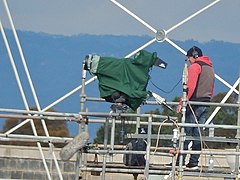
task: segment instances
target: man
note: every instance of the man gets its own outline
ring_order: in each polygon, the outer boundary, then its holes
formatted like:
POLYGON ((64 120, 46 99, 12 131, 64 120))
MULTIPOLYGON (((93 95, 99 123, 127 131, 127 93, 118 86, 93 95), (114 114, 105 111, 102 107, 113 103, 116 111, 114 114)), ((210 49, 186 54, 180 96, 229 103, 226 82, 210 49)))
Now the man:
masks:
MULTIPOLYGON (((201 49, 195 46, 194 46, 188 50, 186 55, 190 65, 188 69, 188 74, 187 89, 188 87, 187 97, 189 101, 210 102, 213 95, 214 87, 214 70, 212 64, 212 62, 208 56, 203 56, 201 49)), ((185 123, 193 123, 204 124, 206 120, 206 117, 209 107, 204 105, 188 105, 186 111, 185 123), (195 118, 194 116, 195 113, 195 118)), ((191 154, 190 157, 189 162, 186 166, 187 168, 196 169, 198 168, 198 165, 200 154, 191 154)), ((184 129, 187 137, 188 136, 200 137, 199 128, 202 134, 203 128, 193 127, 185 127, 184 129)), ((201 151, 201 142, 198 140, 194 140, 192 143, 192 151, 201 151)), ((184 145, 184 150, 188 149, 189 140, 185 140, 184 145)), ((181 112, 182 105, 181 100, 177 109, 177 113, 181 112)), ((185 160, 186 154, 183 154, 183 165, 185 165, 185 160)), ((176 163, 178 165, 179 157, 176 163)))

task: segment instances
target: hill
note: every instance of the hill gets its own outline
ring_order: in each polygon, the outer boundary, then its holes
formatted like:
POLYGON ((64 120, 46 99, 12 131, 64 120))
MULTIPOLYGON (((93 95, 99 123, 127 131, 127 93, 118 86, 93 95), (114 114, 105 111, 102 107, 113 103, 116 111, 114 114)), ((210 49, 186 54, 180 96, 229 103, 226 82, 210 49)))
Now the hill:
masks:
MULTIPOLYGON (((66 36, 52 35, 41 33, 18 31, 19 37, 30 74, 42 109, 44 108, 81 84, 81 75, 82 61, 87 54, 97 54, 103 56, 109 56, 122 58, 152 39, 152 37, 146 36, 130 36, 94 35, 82 34, 74 36, 66 36)), ((194 45, 198 46, 203 50, 204 54, 210 56, 214 64, 215 70, 218 75, 231 84, 235 83, 239 75, 239 57, 237 56, 240 51, 240 44, 217 41, 212 40, 208 42, 202 43, 192 40, 186 41, 173 41, 182 48, 186 50, 194 45)), ((157 52, 158 56, 167 62, 168 66, 166 70, 155 68, 150 72, 151 80, 156 86, 165 91, 170 91, 182 77, 182 72, 185 61, 185 56, 166 42, 160 43, 156 42, 145 49, 151 52, 157 52)), ((0 37, 0 57, 1 61, 0 72, 0 80, 1 84, 0 95, 0 108, 25 109, 14 75, 2 37, 0 37)), ((6 33, 26 96, 30 107, 35 106, 19 54, 17 50, 15 42, 11 32, 7 29, 6 33)), ((78 113, 80 110, 80 100, 79 95, 79 91, 64 101, 53 107, 56 111, 63 112, 71 112, 78 113)), ((182 92, 181 82, 171 93, 165 93, 156 88, 149 81, 148 89, 156 92, 170 101, 176 96, 181 96, 182 92)), ((86 87, 86 94, 92 97, 99 97, 99 93, 97 87, 97 80, 86 87)), ((89 111, 97 111, 102 110, 108 113, 110 104, 107 103, 99 109, 98 105, 92 104, 88 107, 89 111)), ((227 87, 218 81, 216 81, 216 89, 215 94, 222 91, 228 91, 227 87)), ((71 135, 77 134, 77 124, 69 123, 71 135)), ((94 135, 97 125, 90 129, 94 135)), ((1 120, 0 125, 2 125, 4 120, 1 120)), ((92 77, 88 74, 88 79, 92 77)))

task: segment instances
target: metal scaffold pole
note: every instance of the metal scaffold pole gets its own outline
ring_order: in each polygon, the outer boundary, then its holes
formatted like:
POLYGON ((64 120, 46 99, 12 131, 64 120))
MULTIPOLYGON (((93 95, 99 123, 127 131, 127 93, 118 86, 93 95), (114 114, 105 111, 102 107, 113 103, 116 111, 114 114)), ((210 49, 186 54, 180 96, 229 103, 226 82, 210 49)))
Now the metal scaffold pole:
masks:
MULTIPOLYGON (((240 126, 240 106, 239 106, 238 107, 238 115, 237 126, 240 126)), ((236 138, 240 138, 240 130, 237 130, 236 138)), ((240 91, 240 77, 238 80, 238 85, 239 93, 240 91)), ((239 105, 240 105, 240 93, 238 95, 238 103, 237 101, 238 105, 239 105)))
MULTIPOLYGON (((235 160, 235 168, 234 173, 236 176, 236 180, 240 179, 239 178, 239 155, 236 155, 235 160)), ((236 138, 238 139, 238 143, 236 147, 236 152, 239 152, 240 150, 240 131, 238 128, 237 131, 236 138)), ((240 124, 240 105, 238 108, 238 114, 237 125, 239 128, 240 124)), ((240 77, 238 80, 238 85, 239 93, 240 91, 240 77)), ((240 103, 240 93, 238 95, 238 106, 240 103)))
POLYGON ((152 116, 149 116, 148 119, 148 126, 147 141, 146 156, 146 163, 144 173, 145 179, 148 179, 149 178, 149 174, 150 158, 150 151, 151 143, 152 127, 152 116))
MULTIPOLYGON (((85 108, 86 97, 85 90, 86 72, 85 68, 84 70, 85 61, 83 61, 82 68, 82 87, 80 95, 80 112, 84 112, 86 111, 85 108)), ((81 174, 80 170, 80 167, 85 165, 86 163, 86 158, 85 160, 84 155, 82 151, 83 150, 81 150, 77 152, 76 166, 75 167, 76 169, 75 180, 79 180, 79 177, 83 175, 81 174)), ((86 122, 81 122, 78 127, 79 127, 79 134, 83 132, 87 131, 87 127, 86 122)))
MULTIPOLYGON (((188 71, 187 64, 185 63, 183 71, 183 89, 182 106, 182 120, 181 122, 184 126, 185 120, 186 111, 187 103, 187 87, 188 71)), ((182 151, 184 147, 185 136, 184 127, 182 126, 180 134, 179 145, 180 143, 180 151, 182 151)), ((181 153, 179 156, 179 173, 178 178, 179 180, 182 179, 183 173, 183 156, 181 153)))

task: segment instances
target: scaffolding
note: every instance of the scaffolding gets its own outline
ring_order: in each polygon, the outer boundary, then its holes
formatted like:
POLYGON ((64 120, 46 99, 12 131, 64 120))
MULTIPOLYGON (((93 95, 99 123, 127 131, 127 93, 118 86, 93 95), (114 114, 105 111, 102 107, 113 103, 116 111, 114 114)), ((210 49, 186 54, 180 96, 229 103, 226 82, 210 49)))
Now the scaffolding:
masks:
MULTIPOLYGON (((237 125, 240 123, 239 114, 239 102, 235 104, 224 103, 188 102, 190 104, 221 107, 233 107, 238 108, 238 117, 237 124, 233 125, 214 125, 207 122, 204 124, 193 124, 185 123, 184 117, 185 119, 184 109, 181 123, 179 123, 176 117, 171 117, 159 115, 135 113, 134 114, 123 112, 107 112, 103 113, 93 112, 84 112, 85 102, 90 101, 104 101, 103 99, 90 97, 86 95, 84 88, 82 88, 81 99, 81 108, 83 110, 79 114, 90 119, 92 117, 99 118, 103 118, 102 122, 104 125, 104 143, 102 147, 97 149, 89 149, 81 153, 82 157, 88 153, 101 155, 103 157, 101 163, 98 162, 98 165, 84 161, 84 158, 79 158, 83 160, 79 163, 80 171, 84 172, 91 171, 102 173, 100 178, 105 180, 105 174, 108 172, 123 173, 128 173, 132 174, 136 177, 139 174, 144 174, 144 178, 147 179, 153 174, 164 175, 165 178, 174 179, 181 179, 185 176, 206 177, 214 177, 233 178, 238 179, 239 175, 238 167, 239 167, 238 157, 240 153, 239 150, 239 140, 238 136, 240 127, 237 125), (174 166, 170 169, 165 167, 164 164, 153 164, 150 159, 151 156, 166 156, 171 157, 174 165, 174 159, 176 159, 176 151, 179 147, 176 144, 181 144, 186 140, 197 140, 197 138, 191 137, 186 137, 182 129, 185 127, 197 127, 209 129, 228 129, 237 130, 236 138, 232 139, 224 137, 206 137, 204 136, 199 140, 207 142, 227 142, 236 144, 236 148, 235 152, 224 152, 216 149, 210 150, 195 151, 179 149, 179 154, 199 154, 207 156, 212 159, 216 155, 232 155, 236 156, 235 170, 232 172, 223 168, 209 167, 209 164, 202 166, 202 172, 192 172, 183 169, 183 165, 182 162, 177 170, 174 166), (115 127, 117 123, 122 123, 121 119, 131 119, 132 117, 139 118, 144 117, 148 119, 147 122, 139 121, 139 119, 133 122, 128 121, 129 124, 136 124, 136 133, 126 135, 127 138, 142 138, 147 140, 147 147, 146 151, 130 151, 123 149, 117 149, 120 147, 115 145, 115 127), (145 154, 146 160, 146 165, 143 167, 127 167, 122 164, 116 165, 112 157, 115 154, 132 154, 130 153, 141 154, 145 154), (173 145, 174 153, 165 152, 160 150, 154 150, 151 143, 153 139, 168 139, 173 141, 173 145), (174 126, 176 125, 180 130, 173 129, 173 135, 159 134, 152 134, 152 130, 153 126, 174 126), (138 134, 137 129, 143 125, 147 125, 147 135, 138 134), (107 143, 108 135, 108 126, 110 126, 110 144, 107 143), (110 160, 107 163, 106 158, 108 156, 110 160), (180 134, 175 134, 179 131, 180 134)), ((84 68, 83 71, 82 84, 85 84, 86 74, 84 68)), ((147 101, 146 104, 151 105, 158 105, 157 102, 151 101, 153 102, 147 101)), ((186 98, 186 90, 182 96, 186 98)), ((168 102, 169 104, 176 105, 174 102, 168 102)), ((182 104, 186 107, 186 102, 182 104)), ((81 126, 83 131, 85 126, 81 126)), ((183 75, 183 79, 187 77, 183 75)), ((186 82, 182 84, 186 86, 186 82)), ((180 162, 182 161, 180 157, 180 162)))
MULTIPOLYGON (((104 144, 97 147, 92 147, 79 151, 78 157, 76 162, 78 165, 76 171, 76 179, 79 179, 79 174, 84 180, 84 173, 91 172, 96 172, 92 175, 101 175, 101 179, 105 179, 107 173, 122 173, 133 174, 136 179, 138 174, 143 174, 145 179, 151 179, 152 175, 155 175, 160 178, 162 174, 165 178, 176 179, 181 179, 187 176, 203 177, 230 178, 238 179, 239 175, 238 169, 239 165, 238 158, 240 154, 239 149, 239 140, 238 136, 240 127, 238 126, 240 114, 239 99, 237 104, 221 103, 188 102, 192 104, 209 105, 219 107, 233 107, 238 108, 238 120, 236 125, 191 124, 179 123, 176 117, 170 117, 161 115, 136 113, 110 112, 88 112, 82 111, 78 114, 66 113, 46 112, 6 109, 0 109, 1 112, 7 112, 7 114, 1 114, 1 117, 21 118, 32 119, 57 120, 68 120, 80 123, 80 131, 88 131, 87 125, 90 123, 101 123, 105 125, 104 138, 104 144), (178 127, 196 126, 203 127, 207 129, 228 129, 237 130, 236 138, 232 139, 224 137, 202 137, 201 141, 218 142, 228 142, 236 144, 236 148, 235 151, 222 151, 217 149, 197 151, 184 150, 180 149, 179 154, 199 154, 214 158, 219 155, 224 156, 236 156, 235 169, 234 171, 225 167, 214 166, 209 170, 209 164, 202 166, 202 172, 185 170, 181 166, 175 169, 175 167, 170 168, 161 163, 154 163, 151 161, 155 158, 164 156, 172 158, 173 162, 176 155, 175 153, 166 152, 166 149, 154 148, 151 142, 154 139, 167 139, 173 142, 173 146, 174 152, 177 148, 177 140, 180 143, 186 139, 194 140, 197 138, 190 137, 186 137, 181 132, 178 137, 173 130, 173 135, 159 134, 152 134, 152 126, 173 126, 176 122, 178 127), (137 132, 133 134, 127 134, 126 138, 142 138, 147 140, 147 147, 146 151, 128 151, 123 148, 124 146, 115 145, 115 125, 122 123, 121 119, 131 118, 147 118, 147 121, 133 120, 128 120, 128 124, 136 124, 136 129, 143 125, 147 125, 147 134, 138 134, 137 132), (126 167, 123 163, 115 162, 113 157, 114 155, 135 154, 144 154, 146 157, 146 165, 143 167, 126 167), (94 154, 102 157, 97 163, 90 161, 86 156, 90 154, 94 154), (107 143, 108 135, 108 127, 111 127, 110 144, 107 143)), ((60 142, 68 143, 73 139, 69 138, 49 137, 36 136, 38 137, 24 135, 15 135, 10 133, 8 134, 1 134, 1 138, 22 141, 49 142, 53 143, 60 142)), ((82 100, 81 101, 83 110, 87 100, 94 101, 96 103, 103 103, 104 99, 87 97, 83 87, 81 95, 82 100)), ((159 105, 155 102, 147 101, 147 105, 159 105)), ((176 103, 168 102, 169 104, 176 105, 176 103)), ((85 83, 83 77, 83 84, 85 83)))
MULTIPOLYGON (((88 97, 84 87, 98 78, 94 77, 87 80, 86 70, 82 69, 82 84, 63 96, 59 99, 43 109, 41 109, 26 62, 7 2, 6 0, 2 0, 4 4, 22 62, 26 74, 28 79, 37 109, 37 111, 31 111, 24 91, 20 79, 7 38, 1 20, 0 21, 0 29, 14 73, 24 104, 26 110, 10 109, 0 109, 0 118, 24 118, 26 120, 4 133, 0 134, 1 139, 9 140, 28 141, 32 141, 36 142, 45 168, 48 179, 52 179, 42 149, 41 142, 47 142, 50 149, 54 148, 54 143, 57 142, 69 143, 73 138, 55 137, 50 137, 48 131, 45 120, 74 121, 79 123, 79 133, 84 132, 88 132, 88 123, 101 123, 105 125, 104 144, 96 148, 82 149, 77 153, 76 167, 76 180, 81 176, 84 178, 84 172, 101 172, 101 179, 104 180, 107 172, 134 174, 134 179, 139 174, 143 174, 145 179, 151 179, 151 175, 163 175, 164 178, 176 179, 181 179, 185 176, 213 177, 232 178, 237 179, 240 177, 239 172, 239 160, 240 116, 240 97, 237 104, 230 104, 226 102, 230 95, 234 92, 240 96, 237 87, 240 86, 240 77, 232 86, 215 73, 216 78, 230 89, 220 103, 212 103, 188 102, 191 104, 197 104, 214 106, 217 107, 205 123, 197 126, 209 129, 228 129, 237 130, 236 138, 232 139, 224 137, 203 137, 202 141, 219 142, 228 142, 236 144, 236 148, 234 152, 229 152, 214 150, 204 150, 200 152, 180 149, 179 154, 198 154, 210 156, 219 155, 227 156, 230 155, 235 157, 234 170, 232 171, 221 168, 215 168, 203 167, 202 171, 187 171, 183 169, 181 161, 179 168, 175 169, 175 167, 168 168, 158 163, 153 164, 151 160, 151 156, 158 157, 164 156, 172 158, 173 163, 177 152, 171 153, 152 147, 151 140, 165 139, 172 140, 173 144, 172 148, 177 149, 177 142, 183 143, 185 139, 195 140, 193 137, 185 137, 184 132, 180 131, 179 138, 174 130, 172 135, 158 134, 152 134, 152 126, 171 126, 176 125, 180 128, 188 126, 196 126, 196 124, 185 124, 183 119, 182 123, 177 122, 177 118, 159 115, 149 114, 141 114, 139 108, 138 113, 116 112, 86 112, 86 102, 89 101, 99 103, 104 103, 102 98, 88 97), (115 131, 115 126, 122 123, 122 118, 136 118, 136 120, 127 122, 136 125, 136 133, 127 135, 127 138, 143 138, 147 140, 147 147, 146 151, 127 151, 121 146, 115 145, 114 135, 115 131), (46 112, 47 110, 80 90, 81 88, 80 103, 81 108, 79 113, 60 113, 46 112), (216 125, 210 124, 212 120, 221 108, 226 106, 238 108, 238 115, 237 124, 233 125, 216 125), (145 154, 146 158, 146 165, 143 167, 127 167, 120 163, 114 162, 114 154, 132 154, 130 153, 141 154, 145 154), (30 123, 35 136, 25 135, 18 135, 12 134, 15 130, 27 123, 30 123), (40 119, 42 123, 44 130, 46 136, 38 136, 34 122, 35 119, 40 119), (101 155, 102 160, 95 164, 87 161, 88 154, 96 154, 101 155), (147 135, 138 134, 137 129, 142 125, 146 125, 148 130, 147 135), (140 118, 147 118, 146 122, 140 121, 140 118), (108 138, 110 138, 110 144, 108 144, 108 138), (109 137, 108 132, 111 125, 109 137)), ((155 42, 165 42, 165 41, 185 55, 187 53, 174 42, 168 38, 168 34, 191 19, 220 2, 220 0, 216 0, 187 18, 167 30, 161 28, 157 30, 129 10, 121 4, 114 0, 109 0, 114 4, 149 29, 155 33, 155 37, 151 40, 126 56, 128 58, 155 42)), ((63 179, 55 153, 51 151, 58 173, 59 179, 63 179)), ((145 105, 159 105, 154 101, 147 101, 145 105)), ((178 105, 173 102, 167 102, 171 105, 178 105)))

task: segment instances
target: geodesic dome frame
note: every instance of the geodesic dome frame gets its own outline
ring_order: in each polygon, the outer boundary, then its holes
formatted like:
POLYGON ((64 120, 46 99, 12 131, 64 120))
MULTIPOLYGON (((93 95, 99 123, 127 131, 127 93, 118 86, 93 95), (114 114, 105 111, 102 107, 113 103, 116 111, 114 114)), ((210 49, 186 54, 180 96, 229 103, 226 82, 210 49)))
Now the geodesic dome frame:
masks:
MULTIPOLYGON (((211 3, 193 14, 170 28, 166 30, 163 28, 156 29, 154 28, 146 22, 117 1, 113 0, 109 1, 115 5, 144 26, 152 31, 155 35, 151 40, 139 47, 135 50, 129 54, 125 56, 127 58, 132 56, 138 52, 138 51, 143 49, 151 45, 152 43, 157 42, 161 43, 166 42, 170 44, 174 48, 175 48, 183 54, 185 55, 186 51, 179 46, 173 41, 168 37, 174 30, 188 22, 190 20, 199 15, 213 6, 222 1, 220 0, 216 0, 211 3)), ((7 1, 3 0, 4 5, 10 22, 13 33, 26 75, 28 79, 29 84, 31 88, 31 92, 34 98, 34 101, 38 110, 40 114, 44 114, 45 111, 59 103, 78 91, 83 87, 81 85, 77 87, 54 102, 48 106, 42 109, 40 106, 39 100, 36 93, 28 68, 24 54, 15 28, 13 19, 11 16, 10 10, 8 7, 7 1)), ((31 111, 27 100, 27 96, 24 90, 20 79, 21 79, 10 48, 7 37, 5 33, 4 28, 0 20, 0 29, 9 57, 14 73, 21 95, 26 111, 31 111)), ((231 85, 215 73, 216 80, 217 79, 225 85, 230 88, 230 89, 226 95, 222 100, 221 103, 225 103, 226 101, 233 92, 240 94, 236 89, 239 83, 239 77, 233 85, 231 85)), ((6 136, 11 138, 11 133, 22 126, 27 123, 31 123, 32 129, 36 138, 38 137, 34 124, 34 120, 27 118, 23 123, 19 124, 13 128, 2 134, 2 137, 6 136)), ((42 150, 41 144, 38 142, 37 144, 42 157, 45 168, 49 179, 51 178, 42 150)), ((217 107, 207 121, 206 124, 209 124, 220 109, 222 107, 217 107)), ((54 158, 55 164, 58 170, 60 180, 63 179, 62 175, 59 169, 57 160, 55 156, 54 151, 52 154, 54 158)), ((42 124, 47 138, 50 138, 47 127, 45 122, 42 118, 42 124)), ((86 85, 94 81, 97 78, 95 77, 86 81, 86 85)), ((76 117, 78 114, 71 114, 71 117, 76 117)), ((61 114, 61 116, 66 116, 66 114, 61 114)), ((49 144, 50 148, 52 146, 50 142, 49 144)))

